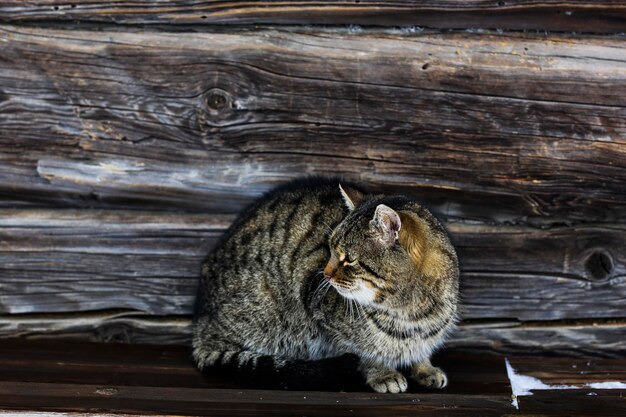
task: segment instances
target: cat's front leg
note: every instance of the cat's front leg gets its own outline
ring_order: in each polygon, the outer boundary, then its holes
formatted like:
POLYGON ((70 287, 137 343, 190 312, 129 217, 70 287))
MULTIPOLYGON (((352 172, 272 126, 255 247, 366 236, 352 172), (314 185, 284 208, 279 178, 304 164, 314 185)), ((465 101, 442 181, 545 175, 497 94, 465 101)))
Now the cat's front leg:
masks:
POLYGON ((396 370, 377 363, 370 362, 362 360, 359 369, 366 381, 367 385, 371 387, 375 391, 381 393, 396 393, 405 392, 408 386, 406 378, 401 373, 396 370))
POLYGON ((441 369, 432 365, 429 359, 427 359, 421 362, 413 364, 411 368, 411 378, 421 385, 428 388, 444 388, 447 384, 447 377, 444 371, 441 369))

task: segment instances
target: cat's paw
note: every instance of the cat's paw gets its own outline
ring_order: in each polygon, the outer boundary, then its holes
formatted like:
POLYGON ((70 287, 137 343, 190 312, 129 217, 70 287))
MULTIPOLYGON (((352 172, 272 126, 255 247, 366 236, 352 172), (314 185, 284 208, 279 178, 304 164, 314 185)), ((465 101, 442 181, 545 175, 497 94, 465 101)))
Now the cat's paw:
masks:
POLYGON ((406 378, 400 373, 396 371, 392 371, 384 374, 373 376, 367 379, 367 384, 375 391, 379 393, 398 393, 405 392, 408 386, 406 378))
POLYGON ((422 386, 429 388, 433 388, 440 389, 446 387, 448 382, 447 377, 444 371, 437 367, 429 366, 424 366, 420 365, 415 368, 413 373, 410 377, 422 386))

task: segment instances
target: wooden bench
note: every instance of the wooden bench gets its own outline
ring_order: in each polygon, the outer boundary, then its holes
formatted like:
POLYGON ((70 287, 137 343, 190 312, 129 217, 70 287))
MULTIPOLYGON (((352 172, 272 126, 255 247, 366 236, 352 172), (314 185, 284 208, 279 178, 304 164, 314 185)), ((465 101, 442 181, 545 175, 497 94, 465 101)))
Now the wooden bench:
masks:
POLYGON ((22 342, 4 342, 0 347, 0 403, 5 410, 21 410, 88 414, 111 413, 119 414, 240 416, 247 415, 323 416, 348 415, 379 416, 466 416, 538 415, 579 416, 597 415, 622 417, 626 408, 625 390, 601 389, 584 386, 588 383, 625 380, 626 376, 625 360, 621 359, 547 358, 508 357, 515 371, 556 387, 565 383, 577 388, 564 391, 556 389, 534 391, 532 395, 513 397, 503 356, 446 352, 435 359, 447 369, 450 380, 449 388, 439 391, 431 391, 412 386, 408 393, 380 395, 355 386, 355 391, 341 392, 308 392, 252 389, 223 377, 201 377, 190 361, 190 351, 180 347, 43 342, 22 342), (512 405, 512 398, 517 399, 517 408, 512 405))
POLYGON ((0 396, 0 409, 72 413, 207 414, 414 415, 590 414, 625 415, 621 390, 590 389, 585 383, 625 381, 623 373, 626 350, 626 6, 617 1, 436 1, 182 2, 121 2, 0 1, 0 396), (189 327, 200 262, 243 207, 272 187, 294 177, 313 174, 342 176, 375 192, 399 192, 417 197, 445 223, 460 254, 463 304, 460 326, 439 359, 450 370, 451 387, 440 393, 415 391, 405 396, 378 396, 368 392, 324 393, 272 392, 246 388, 223 378, 202 380, 188 359, 189 327), (519 411, 512 407, 505 355, 517 371, 552 385, 573 385, 581 389, 539 391, 519 399, 519 411))

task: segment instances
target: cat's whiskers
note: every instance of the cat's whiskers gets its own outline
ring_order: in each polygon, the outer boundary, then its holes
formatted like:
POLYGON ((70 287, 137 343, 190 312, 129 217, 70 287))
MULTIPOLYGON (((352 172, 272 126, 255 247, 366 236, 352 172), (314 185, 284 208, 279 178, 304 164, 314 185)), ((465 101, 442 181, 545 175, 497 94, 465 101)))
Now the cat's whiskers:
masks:
POLYGON ((355 300, 352 300, 353 307, 354 313, 355 321, 360 321, 362 320, 362 316, 360 311, 360 307, 359 303, 355 300))
POLYGON ((319 292, 323 287, 323 280, 317 287, 314 291, 313 294, 313 298, 315 299, 319 292))
POLYGON ((364 320, 365 316, 365 312, 363 311, 362 307, 359 303, 355 301, 357 313, 361 321, 364 320))
POLYGON ((313 300, 316 300, 317 296, 318 298, 319 293, 325 286, 326 283, 327 285, 327 281, 325 280, 321 280, 317 287, 314 291, 312 297, 313 300))
POLYGON ((328 292, 332 286, 332 284, 328 281, 324 279, 320 281, 320 283, 317 288, 314 292, 313 296, 313 300, 317 300, 317 304, 321 304, 328 293, 328 292), (322 291, 324 291, 322 295, 318 295, 322 291))
POLYGON ((352 321, 350 299, 343 297, 344 299, 344 309, 345 307, 344 314, 345 312, 344 317, 348 319, 346 320, 352 321))
POLYGON ((353 314, 352 301, 351 299, 347 299, 348 311, 349 318, 350 322, 353 322, 354 320, 353 314))
POLYGON ((356 308, 354 305, 354 300, 350 300, 350 316, 351 316, 353 321, 356 321, 357 317, 356 312, 356 308))
POLYGON ((320 219, 320 223, 324 226, 326 227, 325 236, 329 238, 333 231, 333 228, 325 222, 321 220, 320 219))
POLYGON ((333 286, 327 281, 324 282, 328 285, 325 285, 326 290, 325 291, 321 298, 320 303, 321 303, 328 293, 331 287, 333 286))

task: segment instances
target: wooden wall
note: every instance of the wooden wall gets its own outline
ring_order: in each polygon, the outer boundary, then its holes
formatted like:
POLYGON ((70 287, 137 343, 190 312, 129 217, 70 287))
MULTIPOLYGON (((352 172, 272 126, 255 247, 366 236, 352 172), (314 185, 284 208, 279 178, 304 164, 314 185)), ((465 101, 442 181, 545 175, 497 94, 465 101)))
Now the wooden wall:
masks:
POLYGON ((463 323, 448 345, 466 349, 605 355, 626 354, 626 36, 626 3, 615 1, 538 1, 257 2, 150 2, 137 3, 88 1, 74 4, 52 0, 28 2, 0 0, 0 337, 63 337, 92 340, 183 344, 189 340, 189 319, 201 259, 242 208, 270 187, 294 177, 311 174, 340 175, 376 191, 408 193, 420 199, 445 221, 459 250, 462 265, 463 323))

